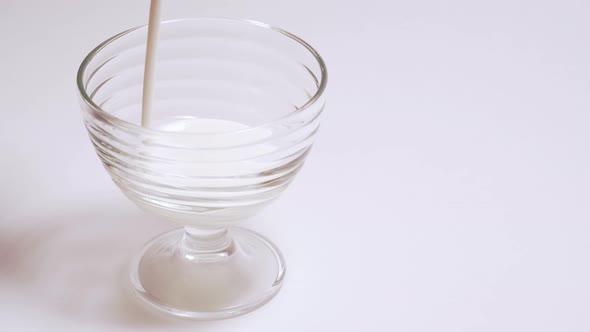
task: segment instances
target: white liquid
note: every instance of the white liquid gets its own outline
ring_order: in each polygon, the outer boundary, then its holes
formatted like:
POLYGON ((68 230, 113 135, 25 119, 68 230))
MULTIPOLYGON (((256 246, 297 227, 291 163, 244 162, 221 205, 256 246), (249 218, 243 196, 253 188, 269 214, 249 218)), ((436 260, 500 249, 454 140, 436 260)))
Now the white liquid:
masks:
POLYGON ((212 134, 213 133, 224 133, 248 129, 251 127, 241 123, 232 121, 217 119, 210 119, 190 117, 178 117, 162 123, 155 126, 156 129, 161 130, 175 132, 200 133, 212 134))
POLYGON ((280 166, 281 162, 267 156, 277 151, 278 147, 267 141, 273 131, 266 128, 252 127, 236 122, 218 119, 202 119, 190 117, 180 117, 158 122, 154 121, 153 128, 164 131, 183 133, 179 135, 161 135, 152 141, 144 141, 140 153, 151 162, 145 164, 147 171, 135 172, 136 180, 142 184, 142 196, 149 200, 137 202, 143 207, 164 216, 189 223, 228 221, 238 220, 254 214, 260 206, 279 194, 274 188, 285 188, 271 181, 280 177, 282 172, 268 172, 280 166))
POLYGON ((169 181, 179 184, 191 177, 227 177, 227 180, 206 181, 210 185, 214 183, 222 183, 226 185, 231 182, 233 177, 259 172, 266 169, 265 165, 253 160, 260 156, 276 151, 276 147, 268 143, 258 143, 270 137, 271 131, 265 128, 253 128, 239 122, 217 119, 205 119, 189 117, 180 117, 161 123, 155 123, 153 128, 164 131, 203 134, 203 135, 162 136, 154 145, 148 144, 144 153, 162 158, 178 161, 173 163, 166 163, 162 165, 170 174, 174 174, 176 178, 169 181), (181 147, 174 149, 168 148, 170 146, 181 147))
POLYGON ((151 0, 149 21, 148 26, 148 33, 145 64, 144 71, 143 94, 142 99, 142 118, 141 123, 143 127, 150 127, 151 123, 151 116, 154 91, 156 55, 157 45, 160 27, 160 9, 161 7, 160 0, 151 0))

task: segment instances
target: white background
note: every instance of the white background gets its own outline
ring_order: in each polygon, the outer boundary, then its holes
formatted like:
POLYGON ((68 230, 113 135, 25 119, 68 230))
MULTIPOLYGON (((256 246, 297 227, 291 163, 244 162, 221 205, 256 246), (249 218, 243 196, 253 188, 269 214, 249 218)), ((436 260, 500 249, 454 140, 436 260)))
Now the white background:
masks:
POLYGON ((364 1, 164 0, 163 17, 220 16, 252 18, 282 27, 306 39, 323 54, 329 69, 328 105, 319 139, 302 173, 280 200, 246 225, 272 238, 284 252, 288 265, 286 284, 273 301, 251 314, 226 321, 200 323, 164 319, 145 311, 130 298, 124 287, 126 262, 149 237, 173 226, 142 213, 123 197, 100 165, 84 130, 77 104, 75 74, 81 60, 95 45, 119 31, 147 22, 148 0, 52 1, 2 0, 0 6, 0 326, 1 331, 438 331, 590 331, 590 131, 590 2, 585 0, 415 1, 364 1))

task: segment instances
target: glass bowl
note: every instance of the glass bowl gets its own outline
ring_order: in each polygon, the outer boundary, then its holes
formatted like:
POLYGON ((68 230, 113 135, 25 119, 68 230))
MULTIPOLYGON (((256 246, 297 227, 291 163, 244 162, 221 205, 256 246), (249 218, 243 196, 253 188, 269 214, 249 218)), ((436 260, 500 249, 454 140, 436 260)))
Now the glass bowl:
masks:
POLYGON ((244 314, 268 302, 280 288, 285 276, 285 262, 277 247, 260 234, 235 226, 241 221, 254 215, 280 195, 294 178, 303 165, 319 127, 327 79, 326 67, 318 53, 305 41, 283 30, 255 21, 211 18, 198 18, 162 22, 155 75, 155 92, 150 128, 141 127, 141 102, 147 26, 130 29, 110 38, 91 51, 80 66, 77 79, 84 122, 97 153, 116 185, 140 208, 183 226, 160 235, 148 242, 131 266, 131 281, 140 298, 153 307, 173 315, 197 319, 220 319, 244 314))

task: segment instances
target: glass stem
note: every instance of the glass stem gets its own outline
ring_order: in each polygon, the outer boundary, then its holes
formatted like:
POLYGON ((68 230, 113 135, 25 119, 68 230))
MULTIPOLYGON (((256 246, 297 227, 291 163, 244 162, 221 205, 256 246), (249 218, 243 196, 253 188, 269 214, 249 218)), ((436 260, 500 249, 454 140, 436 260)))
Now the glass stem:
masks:
POLYGON ((185 232, 180 245, 187 255, 198 256, 203 256, 200 258, 207 258, 204 256, 221 257, 228 257, 233 251, 233 243, 227 228, 207 229, 203 229, 186 226, 184 228, 185 232))

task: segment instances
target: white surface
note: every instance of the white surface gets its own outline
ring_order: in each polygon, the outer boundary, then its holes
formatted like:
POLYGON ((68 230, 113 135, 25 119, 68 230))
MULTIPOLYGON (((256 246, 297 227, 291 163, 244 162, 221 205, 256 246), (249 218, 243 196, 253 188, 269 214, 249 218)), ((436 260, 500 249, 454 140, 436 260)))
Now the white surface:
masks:
POLYGON ((95 156, 79 115, 74 79, 79 62, 92 47, 116 32, 147 22, 148 1, 44 1, 4 0, 0 5, 0 99, 2 103, 0 198, 0 320, 3 331, 200 331, 590 331, 590 267, 590 186, 589 127, 590 115, 590 26, 588 1, 336 1, 168 0, 163 3, 163 18, 205 15, 253 18, 286 28, 306 39, 324 55, 330 71, 328 108, 319 140, 303 172, 282 198, 249 225, 274 240, 287 256, 288 268, 286 285, 272 302, 252 314, 226 321, 202 323, 163 320, 139 308, 121 291, 125 262, 149 237, 172 226, 141 213, 117 191, 95 156))

